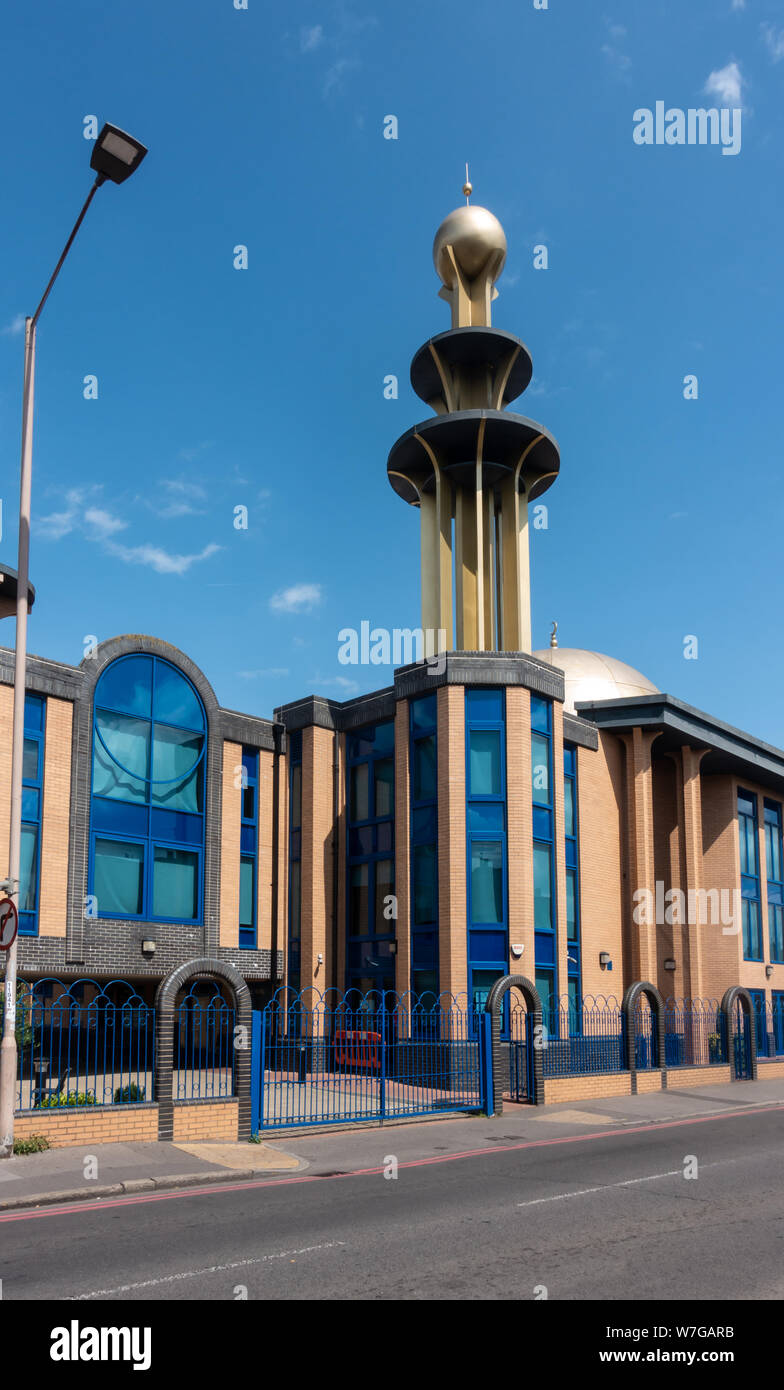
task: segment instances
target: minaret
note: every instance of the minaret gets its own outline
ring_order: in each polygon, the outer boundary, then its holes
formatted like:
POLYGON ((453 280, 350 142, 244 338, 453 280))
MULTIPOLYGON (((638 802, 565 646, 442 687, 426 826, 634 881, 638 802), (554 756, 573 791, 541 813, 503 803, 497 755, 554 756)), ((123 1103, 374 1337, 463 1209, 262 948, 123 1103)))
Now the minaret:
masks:
POLYGON ((559 450, 554 438, 539 424, 504 408, 527 388, 533 372, 529 351, 516 336, 491 326, 491 305, 498 293, 494 286, 506 259, 506 238, 501 224, 488 209, 470 204, 471 184, 465 181, 466 205, 448 214, 436 233, 432 256, 443 287, 438 294, 451 305, 452 327, 426 342, 413 357, 410 376, 414 391, 437 414, 403 434, 388 455, 388 477, 402 499, 421 510, 422 626, 426 634, 446 631, 446 649, 531 651, 528 504, 543 494, 559 473, 559 450))

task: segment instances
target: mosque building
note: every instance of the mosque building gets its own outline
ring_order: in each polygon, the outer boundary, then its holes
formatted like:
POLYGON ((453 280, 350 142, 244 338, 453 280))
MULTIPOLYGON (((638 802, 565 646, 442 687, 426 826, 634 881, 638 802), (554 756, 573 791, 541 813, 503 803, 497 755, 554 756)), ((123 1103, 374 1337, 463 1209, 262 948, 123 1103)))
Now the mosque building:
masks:
MULTIPOLYGON (((234 966, 260 1003, 278 988, 464 994, 481 1006, 495 980, 512 972, 533 979, 544 1001, 621 995, 631 981, 649 981, 667 998, 720 999, 729 986, 745 986, 759 1012, 784 1006, 784 752, 683 703, 616 657, 557 645, 531 651, 528 513, 559 477, 559 447, 545 426, 512 409, 532 379, 532 359, 522 340, 490 322, 507 248, 503 228, 489 211, 468 201, 445 218, 435 237, 434 260, 452 322, 413 354, 410 384, 431 413, 392 445, 387 465, 391 487, 420 516, 422 627, 431 657, 398 667, 389 686, 342 702, 313 694, 282 706, 268 720, 221 708, 205 674, 186 655, 157 637, 125 635, 103 642, 76 667, 44 657, 28 658, 19 969, 24 979, 130 979, 146 1001, 172 968, 208 957, 234 966)), ((0 650, 0 855, 8 846, 13 652, 0 650)))

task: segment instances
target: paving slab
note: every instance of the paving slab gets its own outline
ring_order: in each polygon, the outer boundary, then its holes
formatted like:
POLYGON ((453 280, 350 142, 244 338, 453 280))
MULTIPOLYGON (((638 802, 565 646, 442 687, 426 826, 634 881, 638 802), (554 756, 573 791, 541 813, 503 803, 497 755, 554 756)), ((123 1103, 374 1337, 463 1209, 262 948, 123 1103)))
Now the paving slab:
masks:
POLYGON ((175 1147, 190 1155, 224 1167, 235 1169, 258 1171, 277 1171, 298 1170, 306 1166, 304 1161, 267 1143, 256 1144, 240 1143, 195 1142, 191 1143, 178 1143, 175 1147))

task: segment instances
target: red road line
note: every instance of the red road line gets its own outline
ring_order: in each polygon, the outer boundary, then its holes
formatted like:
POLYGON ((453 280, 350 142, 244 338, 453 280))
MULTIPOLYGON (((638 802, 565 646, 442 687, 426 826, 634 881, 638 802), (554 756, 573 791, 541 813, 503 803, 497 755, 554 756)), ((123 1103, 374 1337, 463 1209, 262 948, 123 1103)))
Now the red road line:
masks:
MULTIPOLYGON (((380 1174, 385 1171, 384 1164, 373 1167, 326 1175, 313 1174, 290 1178, 249 1180, 234 1184, 225 1183, 170 1190, 149 1194, 144 1193, 115 1198, 58 1204, 0 1214, 0 1223, 22 1220, 99 1211, 130 1205, 262 1188, 320 1182, 380 1174)), ((610 1138, 620 1135, 635 1134, 773 1112, 784 1109, 784 1104, 776 1103, 767 1106, 667 1121, 541 1140, 522 1141, 516 1144, 500 1145, 399 1162, 398 1170, 445 1163, 482 1156, 610 1138)))

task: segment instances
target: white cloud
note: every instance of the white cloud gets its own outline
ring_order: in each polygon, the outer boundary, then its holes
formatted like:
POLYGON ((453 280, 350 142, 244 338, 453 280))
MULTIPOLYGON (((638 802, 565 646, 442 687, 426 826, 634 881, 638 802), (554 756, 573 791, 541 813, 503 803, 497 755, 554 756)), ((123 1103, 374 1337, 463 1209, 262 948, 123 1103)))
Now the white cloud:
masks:
POLYGON ((103 539, 117 532, 126 528, 128 523, 114 516, 105 509, 91 507, 84 512, 84 522, 89 525, 92 530, 94 539, 103 539))
POLYGON ((349 678, 341 676, 326 679, 318 675, 312 678, 311 683, 315 689, 319 690, 331 687, 336 687, 344 694, 348 695, 357 693, 360 687, 358 682, 349 678))
POLYGON ((160 574, 185 574, 193 564, 209 558, 223 547, 211 542, 199 554, 185 555, 171 554, 162 548, 147 544, 134 547, 126 547, 113 542, 107 542, 107 550, 127 563, 138 564, 150 567, 160 574))
POLYGON ((779 62, 784 56, 784 29, 776 31, 773 25, 769 23, 762 23, 761 28, 762 36, 774 63, 779 62))
POLYGON ((725 106, 736 108, 742 106, 742 90, 745 80, 737 63, 733 61, 721 70, 716 70, 710 74, 705 84, 704 90, 707 95, 715 97, 725 106))
POLYGON ((733 11, 743 11, 746 7, 746 0, 732 0, 732 7, 731 7, 733 11))
POLYGON ((322 598, 322 590, 320 584, 312 584, 302 583, 277 592, 270 598, 269 605, 272 611, 293 613, 308 612, 320 603, 322 598))
POLYGON ((340 58, 329 68, 323 80, 322 93, 325 98, 329 96, 334 92, 342 89, 344 78, 349 72, 359 68, 360 64, 357 60, 349 58, 340 58))
POLYGON ((8 336, 16 336, 24 332, 25 324, 25 314, 17 314, 2 330, 2 334, 8 336))
POLYGON ((204 487, 197 483, 181 479, 164 479, 162 482, 163 487, 168 491, 174 494, 194 498, 198 500, 205 500, 207 497, 207 493, 204 487))
POLYGON ((86 495, 85 489, 76 488, 66 491, 65 498, 67 506, 65 510, 42 517, 34 522, 35 534, 41 538, 57 540, 68 534, 79 527, 81 519, 80 509, 86 495))
POLYGON ((306 27, 300 28, 300 52, 310 52, 320 47, 324 40, 324 33, 322 25, 317 25, 310 28, 306 27))
POLYGON ((627 32, 625 26, 613 23, 605 18, 604 24, 610 42, 605 42, 601 47, 601 51, 607 62, 619 76, 628 73, 632 65, 631 59, 621 48, 621 41, 626 38, 627 32))

